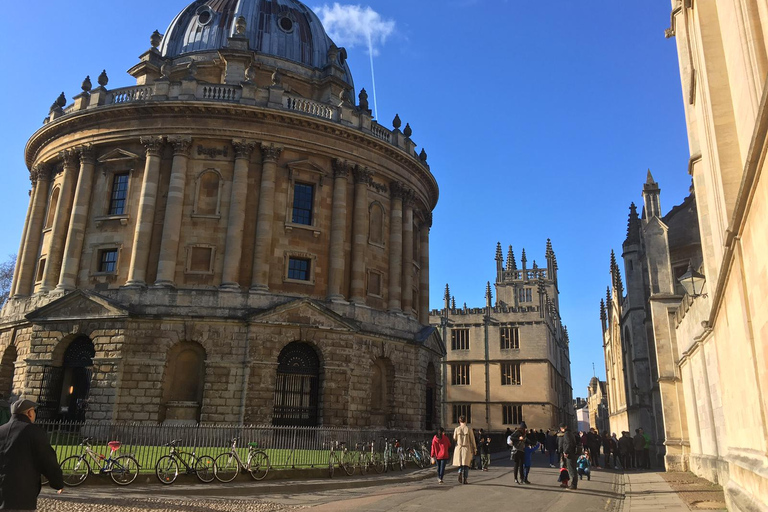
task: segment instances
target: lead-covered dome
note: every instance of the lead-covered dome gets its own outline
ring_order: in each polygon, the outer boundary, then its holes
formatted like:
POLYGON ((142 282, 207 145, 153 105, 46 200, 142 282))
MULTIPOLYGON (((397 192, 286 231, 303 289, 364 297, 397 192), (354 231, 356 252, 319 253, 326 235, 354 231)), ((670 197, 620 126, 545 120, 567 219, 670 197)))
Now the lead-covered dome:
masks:
POLYGON ((196 0, 178 14, 167 29, 160 47, 161 54, 168 59, 195 52, 214 51, 227 47, 228 39, 237 33, 236 22, 241 15, 246 21, 245 35, 251 50, 315 68, 323 69, 330 63, 328 58, 336 58, 336 63, 345 69, 349 84, 353 82, 347 65, 345 51, 328 52, 335 45, 325 31, 320 20, 310 8, 295 0, 196 0))

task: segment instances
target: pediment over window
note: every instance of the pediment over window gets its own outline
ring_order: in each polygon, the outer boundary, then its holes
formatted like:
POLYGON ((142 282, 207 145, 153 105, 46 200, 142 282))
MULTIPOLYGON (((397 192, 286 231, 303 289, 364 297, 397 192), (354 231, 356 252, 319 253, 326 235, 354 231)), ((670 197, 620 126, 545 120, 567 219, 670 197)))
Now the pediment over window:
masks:
POLYGON ((133 161, 142 158, 141 156, 125 150, 117 148, 110 151, 99 157, 98 160, 99 163, 117 162, 133 161))
POLYGON ((441 357, 446 355, 447 353, 446 347, 443 341, 438 328, 431 326, 427 326, 418 334, 418 341, 426 348, 440 355, 441 357))
POLYGON ((315 179, 317 179, 320 186, 323 186, 323 180, 328 174, 324 169, 307 159, 304 159, 286 163, 286 167, 288 168, 290 178, 301 177, 303 175, 306 180, 306 173, 315 175, 315 179))
POLYGON ((87 319, 106 319, 127 318, 131 312, 124 307, 106 299, 99 295, 80 290, 76 290, 58 299, 27 314, 26 317, 29 321, 37 323, 43 322, 68 321, 87 319))
POLYGON ((249 322, 258 324, 299 326, 340 331, 355 332, 360 330, 359 326, 354 322, 339 315, 318 302, 308 299, 299 299, 268 310, 255 313, 247 318, 249 322))

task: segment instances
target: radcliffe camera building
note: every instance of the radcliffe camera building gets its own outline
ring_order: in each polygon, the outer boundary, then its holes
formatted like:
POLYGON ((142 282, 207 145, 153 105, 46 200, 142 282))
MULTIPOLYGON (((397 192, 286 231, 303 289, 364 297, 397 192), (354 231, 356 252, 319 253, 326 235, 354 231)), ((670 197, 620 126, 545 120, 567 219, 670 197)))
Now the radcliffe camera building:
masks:
POLYGON ((444 349, 436 329, 429 327, 429 233, 439 192, 423 149, 417 152, 410 127, 396 117, 391 130, 373 121, 364 89, 357 95, 344 51, 330 40, 316 15, 297 0, 198 0, 181 11, 163 35, 152 34, 151 47, 129 71, 137 85, 111 90, 107 73, 85 83, 70 105, 62 95, 54 104, 42 127, 30 138, 25 152, 32 188, 11 296, 0 317, 0 389, 39 399, 41 417, 144 421, 272 423, 276 425, 387 426, 433 428, 441 395, 439 372, 444 349))
POLYGON ((443 371, 445 398, 442 414, 445 425, 457 426, 459 416, 465 415, 474 428, 495 432, 502 432, 525 421, 529 428, 545 429, 557 426, 561 422, 573 423, 574 417, 570 371, 569 337, 559 313, 558 265, 552 246, 548 240, 545 255, 546 266, 539 267, 534 260, 529 268, 526 253, 523 249, 519 267, 511 245, 505 263, 501 245, 497 246, 496 256, 495 305, 490 282, 486 287, 486 304, 484 308, 458 307, 446 285, 443 310, 431 310, 430 323, 440 329, 447 351, 443 371))

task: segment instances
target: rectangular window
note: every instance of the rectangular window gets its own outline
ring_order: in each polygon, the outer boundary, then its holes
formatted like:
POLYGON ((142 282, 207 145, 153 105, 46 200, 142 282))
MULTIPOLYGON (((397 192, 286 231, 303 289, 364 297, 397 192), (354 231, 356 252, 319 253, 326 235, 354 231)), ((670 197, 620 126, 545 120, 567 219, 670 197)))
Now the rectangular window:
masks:
POLYGON ((451 384, 459 386, 466 386, 470 385, 470 364, 451 364, 451 384))
POLYGON ((467 423, 471 423, 471 405, 467 404, 457 404, 453 406, 453 415, 452 419, 454 424, 459 424, 459 416, 464 416, 467 423))
POLYGON ((312 225, 312 210, 314 195, 314 186, 309 184, 294 183, 294 198, 293 203, 292 224, 312 225))
POLYGON ((521 385, 521 367, 520 363, 502 363, 501 368, 501 385, 506 386, 513 385, 517 386, 521 385))
POLYGON ((211 272, 211 262, 213 255, 213 248, 209 247, 192 247, 190 251, 189 264, 189 272, 194 273, 207 273, 211 272))
POLYGON ((39 262, 37 274, 36 278, 36 282, 39 282, 43 280, 44 272, 46 263, 46 259, 44 258, 39 261, 39 262))
POLYGON ((382 276, 379 272, 369 271, 368 276, 368 294, 373 295, 379 297, 381 296, 381 278, 382 276))
POLYGON ((451 349, 455 351, 458 350, 469 350, 469 329, 451 329, 451 349))
POLYGON ((503 408, 503 424, 508 425, 517 425, 523 422, 522 405, 516 405, 506 404, 502 406, 503 408))
POLYGON ((522 303, 525 302, 532 302, 532 289, 530 288, 522 288, 518 289, 518 302, 522 303))
POLYGON ((117 267, 118 249, 106 249, 100 251, 99 258, 99 262, 98 273, 112 273, 116 272, 117 267))
POLYGON ((310 281, 310 273, 311 263, 309 259, 293 258, 289 258, 288 279, 304 281, 310 281))
POLYGON ((519 329, 516 327, 507 327, 500 327, 501 350, 520 349, 519 342, 519 329))
POLYGON ((122 174, 116 174, 113 178, 112 189, 110 198, 109 215, 124 215, 126 211, 126 204, 128 188, 128 183, 129 175, 126 173, 122 174))

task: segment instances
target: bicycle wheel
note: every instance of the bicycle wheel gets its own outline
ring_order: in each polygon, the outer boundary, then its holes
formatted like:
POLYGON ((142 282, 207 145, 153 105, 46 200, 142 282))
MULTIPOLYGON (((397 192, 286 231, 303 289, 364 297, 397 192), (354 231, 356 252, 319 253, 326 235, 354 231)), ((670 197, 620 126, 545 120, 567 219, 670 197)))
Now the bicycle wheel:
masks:
POLYGON ((348 476, 353 476, 355 468, 352 462, 350 453, 346 451, 342 451, 340 459, 340 465, 343 470, 348 476))
POLYGON ((358 458, 360 470, 361 475, 366 475, 368 471, 369 464, 369 460, 366 453, 361 453, 357 456, 360 458, 358 458))
POLYGON ((199 480, 205 483, 211 483, 215 478, 215 462, 212 457, 205 455, 198 458, 195 463, 195 472, 199 480))
POLYGON ((383 473, 385 468, 384 461, 382 454, 378 453, 374 453, 372 456, 372 464, 374 469, 376 473, 383 473))
POLYGON ((236 458, 230 452, 219 454, 214 462, 214 476, 220 481, 224 483, 231 482, 238 476, 239 464, 236 458))
POLYGON ((129 485, 137 478, 139 470, 139 465, 136 459, 128 455, 124 455, 116 458, 113 462, 112 468, 110 475, 114 482, 119 485, 129 485))
POLYGON ((398 455, 399 469, 400 471, 404 470, 406 464, 405 463, 405 458, 404 454, 400 454, 398 455))
POLYGON ((333 479, 335 467, 337 464, 337 457, 334 452, 331 452, 329 456, 329 462, 328 466, 329 472, 329 477, 333 479))
POLYGON ((88 462, 83 456, 70 456, 62 461, 60 465, 63 474, 63 478, 65 485, 74 487, 82 484, 86 479, 90 473, 90 467, 88 462))
POLYGON ((248 469, 253 479, 258 481, 262 480, 266 477, 269 470, 269 459, 267 454, 262 451, 255 451, 251 456, 248 469))
POLYGON ((178 476, 179 472, 179 466, 175 458, 169 455, 165 455, 159 459, 155 467, 155 473, 160 482, 167 485, 174 483, 178 476))

